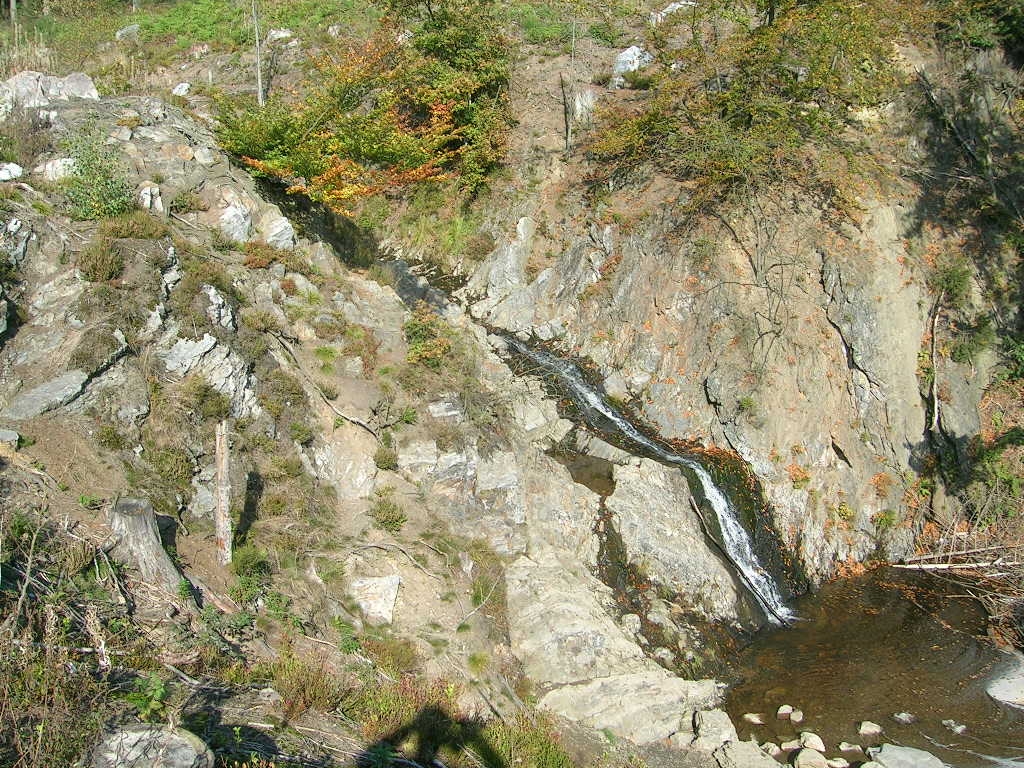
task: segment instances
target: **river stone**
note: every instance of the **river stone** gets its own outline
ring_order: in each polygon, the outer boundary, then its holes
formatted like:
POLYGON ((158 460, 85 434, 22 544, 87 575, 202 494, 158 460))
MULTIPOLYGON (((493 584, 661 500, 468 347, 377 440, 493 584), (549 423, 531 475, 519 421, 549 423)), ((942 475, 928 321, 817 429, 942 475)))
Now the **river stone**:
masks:
POLYGON ((789 718, 791 722, 797 724, 801 723, 804 719, 804 714, 802 710, 798 709, 794 709, 790 714, 789 718))
POLYGON ((837 758, 832 758, 827 760, 827 765, 831 768, 849 768, 850 764, 849 761, 844 758, 839 757, 837 758))
POLYGON ((861 745, 841 741, 838 746, 838 749, 842 752, 861 752, 862 750, 861 745))
POLYGON ((884 768, 944 768, 945 764, 937 757, 923 750, 889 744, 885 744, 880 747, 868 749, 868 753, 872 760, 884 768))
POLYGON ((717 686, 714 680, 691 681, 683 680, 652 664, 654 670, 646 672, 602 677, 577 685, 565 685, 546 694, 539 700, 539 707, 596 730, 609 730, 615 735, 641 745, 656 742, 667 738, 680 729, 681 713, 686 710, 707 705, 718 698, 717 686))
POLYGON ((793 768, 828 768, 827 761, 824 755, 815 750, 807 748, 802 748, 796 754, 792 761, 793 768))
POLYGON ((811 749, 823 753, 826 751, 825 746, 821 738, 816 734, 812 732, 802 732, 800 735, 800 745, 805 748, 811 749))
POLYGON ((133 724, 120 727, 105 735, 92 752, 91 761, 92 768, 214 768, 214 755, 204 742, 192 733, 183 729, 159 725, 133 724))
POLYGON ((858 727, 858 734, 863 737, 870 739, 879 737, 883 733, 883 728, 879 725, 871 721, 862 721, 858 727))
POLYGON ((760 746, 761 750, 773 758, 782 754, 783 752, 782 748, 777 744, 773 742, 766 742, 760 746))
POLYGON ((792 752, 801 748, 800 741, 797 739, 782 742, 781 746, 781 750, 785 752, 792 752))
POLYGON ((69 402, 79 395, 88 379, 88 375, 84 371, 74 370, 65 373, 51 380, 15 397, 0 415, 4 418, 15 420, 23 420, 32 418, 69 402))
POLYGON ((942 721, 942 725, 952 732, 957 735, 961 735, 967 730, 967 726, 952 719, 947 719, 942 721))
POLYGON ((402 578, 398 574, 384 577, 367 577, 352 580, 348 587, 348 593, 361 610, 364 620, 373 626, 389 625, 393 622, 394 609, 397 599, 402 578))
POLYGON ((763 715, 755 713, 747 713, 743 715, 743 720, 748 723, 755 725, 763 725, 765 721, 763 715))
POLYGON ((994 699, 1020 707, 1024 707, 1024 658, 1019 653, 1012 656, 1012 661, 1005 666, 1003 670, 991 679, 986 687, 986 692, 994 699))
POLYGON ((786 704, 782 704, 777 710, 776 715, 777 719, 789 719, 791 715, 794 710, 793 706, 786 704))

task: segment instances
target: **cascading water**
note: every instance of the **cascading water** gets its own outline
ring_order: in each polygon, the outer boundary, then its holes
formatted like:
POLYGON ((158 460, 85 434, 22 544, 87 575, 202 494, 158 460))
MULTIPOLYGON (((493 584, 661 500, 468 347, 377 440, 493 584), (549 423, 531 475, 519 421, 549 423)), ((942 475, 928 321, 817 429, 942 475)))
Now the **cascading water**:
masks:
POLYGON ((642 433, 603 399, 587 382, 574 364, 549 353, 529 347, 513 337, 505 337, 507 344, 516 353, 532 361, 546 372, 555 376, 585 414, 593 418, 596 414, 624 438, 664 462, 687 468, 694 472, 701 484, 705 497, 715 512, 722 535, 724 549, 738 569, 747 587, 770 621, 776 624, 786 623, 797 617, 785 604, 775 581, 758 560, 749 534, 740 521, 736 509, 703 466, 691 458, 674 453, 657 444, 642 433))

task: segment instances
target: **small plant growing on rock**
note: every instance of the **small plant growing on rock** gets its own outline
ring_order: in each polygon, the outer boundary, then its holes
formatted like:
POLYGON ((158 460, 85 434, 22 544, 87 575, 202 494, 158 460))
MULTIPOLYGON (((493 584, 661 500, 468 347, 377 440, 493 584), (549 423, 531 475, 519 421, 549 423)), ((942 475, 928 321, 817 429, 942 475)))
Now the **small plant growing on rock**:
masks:
POLYGON ((103 143, 102 137, 93 130, 71 138, 67 143, 67 149, 75 161, 74 171, 65 183, 69 212, 73 219, 88 220, 116 216, 130 211, 133 206, 132 190, 124 174, 119 168, 113 153, 103 143))
POLYGON ((103 282, 116 279, 124 271, 125 263, 122 253, 113 248, 110 240, 99 238, 90 242, 78 255, 76 264, 83 278, 91 282, 103 282))
POLYGON ((375 527, 393 534, 399 533, 408 519, 400 504, 393 499, 394 486, 385 486, 375 491, 375 497, 370 509, 370 514, 375 527))
POLYGON ((167 235, 169 230, 165 223, 144 211, 139 210, 126 213, 104 220, 98 227, 98 233, 103 237, 111 239, 126 238, 151 240, 158 239, 167 235))
POLYGON ((202 198, 195 192, 190 190, 179 192, 172 200, 169 207, 172 213, 183 214, 207 210, 208 206, 202 198))
POLYGON ((794 489, 801 489, 806 487, 810 480, 810 474, 806 469, 795 462, 786 466, 787 473, 794 489))

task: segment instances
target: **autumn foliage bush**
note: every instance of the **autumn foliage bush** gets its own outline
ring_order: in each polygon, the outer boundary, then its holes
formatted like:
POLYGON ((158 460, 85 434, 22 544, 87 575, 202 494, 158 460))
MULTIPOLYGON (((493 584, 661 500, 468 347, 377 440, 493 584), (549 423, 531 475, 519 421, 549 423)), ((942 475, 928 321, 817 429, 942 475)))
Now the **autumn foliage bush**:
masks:
POLYGON ((261 173, 284 180, 292 192, 300 192, 340 212, 351 212, 360 199, 425 181, 457 176, 467 190, 475 190, 501 161, 510 118, 508 105, 509 47, 500 32, 490 0, 445 0, 420 9, 417 4, 403 4, 393 9, 405 17, 383 22, 379 33, 361 46, 329 51, 317 61, 310 91, 297 104, 275 99, 262 108, 222 101, 219 134, 225 147, 261 173), (415 28, 411 39, 403 43, 399 23, 415 28))

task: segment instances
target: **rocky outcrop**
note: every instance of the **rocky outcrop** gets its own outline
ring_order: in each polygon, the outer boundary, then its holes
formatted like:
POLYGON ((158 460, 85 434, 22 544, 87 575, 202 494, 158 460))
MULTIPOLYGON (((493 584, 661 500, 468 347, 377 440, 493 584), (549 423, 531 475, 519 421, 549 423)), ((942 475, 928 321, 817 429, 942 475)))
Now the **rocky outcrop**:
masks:
POLYGON ((70 74, 64 77, 56 77, 33 71, 26 70, 18 73, 0 85, 0 120, 5 120, 15 107, 30 109, 50 106, 54 102, 75 99, 97 100, 100 96, 91 78, 80 72, 70 74))
POLYGON ((16 421, 30 419, 70 402, 82 392, 88 377, 84 371, 74 370, 60 375, 16 396, 0 413, 0 417, 16 421))
POLYGON ((725 563, 708 547, 706 537, 692 508, 689 488, 681 472, 645 458, 637 465, 619 465, 614 469, 615 491, 606 501, 606 508, 622 540, 631 563, 642 568, 658 583, 677 593, 696 610, 712 619, 722 620, 736 618, 738 594, 735 581, 725 563))
POLYGON ((92 752, 90 766, 94 768, 213 768, 215 763, 213 754, 204 742, 192 733, 183 729, 161 725, 133 724, 116 728, 105 734, 92 752))

